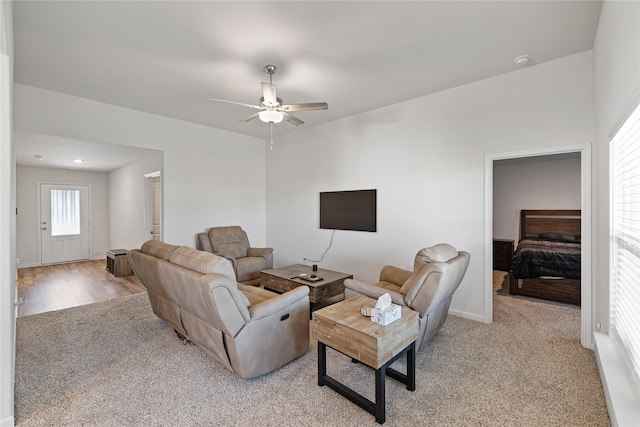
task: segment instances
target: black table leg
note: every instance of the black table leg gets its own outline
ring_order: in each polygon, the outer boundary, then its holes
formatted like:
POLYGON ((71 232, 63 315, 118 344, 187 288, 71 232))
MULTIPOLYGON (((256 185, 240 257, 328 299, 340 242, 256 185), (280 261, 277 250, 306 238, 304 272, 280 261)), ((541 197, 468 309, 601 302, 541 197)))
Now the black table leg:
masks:
POLYGON ((375 377, 375 416, 376 420, 379 424, 383 424, 386 420, 386 401, 385 396, 386 388, 385 384, 386 370, 386 364, 380 368, 376 370, 375 377))
MULTIPOLYGON (((376 420, 379 424, 383 424, 386 420, 386 393, 385 378, 388 376, 406 385, 408 390, 414 391, 416 383, 415 378, 415 341, 400 352, 380 368, 375 370, 375 403, 362 396, 326 374, 326 345, 318 340, 318 385, 322 386, 326 385, 365 410, 375 416, 376 420), (406 355, 407 365, 407 373, 403 374, 390 367, 395 361, 403 355, 406 355)), ((358 361, 352 358, 352 361, 358 361)))
POLYGON ((406 361, 407 365, 407 389, 411 391, 415 391, 416 385, 416 377, 415 373, 416 365, 415 361, 416 357, 415 346, 415 341, 410 346, 409 350, 407 352, 407 357, 406 361))
POLYGON ((325 384, 324 380, 326 376, 326 345, 318 340, 318 386, 324 386, 325 384))

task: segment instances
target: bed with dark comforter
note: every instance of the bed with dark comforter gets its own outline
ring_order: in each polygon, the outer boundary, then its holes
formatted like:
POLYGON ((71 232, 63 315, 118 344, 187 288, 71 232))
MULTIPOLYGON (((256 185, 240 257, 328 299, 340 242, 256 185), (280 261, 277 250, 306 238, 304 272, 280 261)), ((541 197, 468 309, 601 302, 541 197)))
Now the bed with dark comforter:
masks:
POLYGON ((580 241, 581 223, 579 210, 521 210, 521 221, 520 240, 511 261, 510 284, 510 294, 528 296, 555 301, 580 305, 581 301, 581 246, 580 241))
POLYGON ((579 241, 546 240, 542 239, 526 239, 520 241, 512 259, 512 268, 513 274, 516 279, 535 278, 543 276, 567 278, 572 279, 580 279, 581 267, 581 246, 579 241))

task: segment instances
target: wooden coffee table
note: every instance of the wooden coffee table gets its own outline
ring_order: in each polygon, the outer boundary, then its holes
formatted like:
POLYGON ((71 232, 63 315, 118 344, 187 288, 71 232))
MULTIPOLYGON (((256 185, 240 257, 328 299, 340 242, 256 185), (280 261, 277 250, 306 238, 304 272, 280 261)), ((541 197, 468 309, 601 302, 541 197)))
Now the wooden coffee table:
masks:
POLYGON ((401 318, 385 326, 379 325, 360 313, 360 307, 364 304, 375 305, 376 300, 360 296, 348 299, 315 311, 312 317, 312 335, 318 342, 318 385, 322 386, 326 385, 343 396, 375 416, 377 422, 381 424, 386 421, 385 377, 388 376, 401 382, 411 391, 415 391, 415 343, 419 330, 418 313, 406 307, 401 307, 401 318), (326 345, 375 369, 375 403, 369 400, 326 374, 326 345), (405 354, 408 368, 406 374, 397 371, 389 366, 405 354))
POLYGON ((261 284, 264 288, 283 293, 303 285, 309 287, 309 298, 312 309, 331 298, 339 295, 344 294, 344 280, 353 278, 353 275, 319 268, 317 271, 312 271, 312 267, 308 265, 299 264, 296 264, 284 267, 261 271, 261 284), (317 276, 323 279, 315 282, 308 281, 299 278, 300 273, 317 276))

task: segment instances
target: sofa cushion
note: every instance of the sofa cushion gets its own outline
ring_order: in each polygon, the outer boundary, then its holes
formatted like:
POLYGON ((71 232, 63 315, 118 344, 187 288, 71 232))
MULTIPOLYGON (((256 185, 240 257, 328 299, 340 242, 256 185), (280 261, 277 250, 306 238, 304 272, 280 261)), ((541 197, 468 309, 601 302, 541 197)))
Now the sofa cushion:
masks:
POLYGON ((142 245, 140 251, 146 254, 148 254, 165 260, 169 260, 172 253, 174 251, 178 248, 178 246, 169 244, 162 242, 154 240, 149 240, 142 245))
POLYGON ((414 274, 407 279, 398 290, 402 295, 406 295, 409 291, 410 289, 413 285, 415 281, 416 275, 414 274))
POLYGON ((275 297, 279 294, 254 286, 245 285, 241 284, 238 284, 238 288, 241 292, 240 293, 244 295, 249 303, 247 306, 248 307, 254 306, 260 303, 275 297))
POLYGON ((174 250, 171 254, 169 261, 173 263, 197 272, 204 274, 214 273, 219 274, 231 280, 235 283, 236 279, 231 263, 226 259, 210 253, 183 246, 174 250))
POLYGON ((400 292, 401 288, 397 285, 393 283, 385 281, 380 281, 376 283, 375 282, 375 286, 388 290, 395 292, 400 292))
POLYGON ((244 283, 256 279, 260 279, 260 271, 268 269, 267 261, 261 257, 246 257, 244 258, 240 258, 236 260, 236 268, 238 281, 244 283))
POLYGON ((243 242, 237 241, 239 242, 232 242, 218 243, 214 245, 214 252, 219 253, 236 258, 242 258, 247 256, 248 246, 243 242))

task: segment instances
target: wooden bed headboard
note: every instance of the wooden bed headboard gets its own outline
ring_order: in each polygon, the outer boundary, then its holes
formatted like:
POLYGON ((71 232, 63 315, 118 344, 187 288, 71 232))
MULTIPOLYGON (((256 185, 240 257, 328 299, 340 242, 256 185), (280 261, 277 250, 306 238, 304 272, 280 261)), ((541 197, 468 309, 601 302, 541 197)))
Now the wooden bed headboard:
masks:
POLYGON ((540 234, 549 232, 562 233, 577 235, 581 235, 581 210, 521 210, 520 221, 520 239, 524 239, 530 237, 536 237, 540 234))

